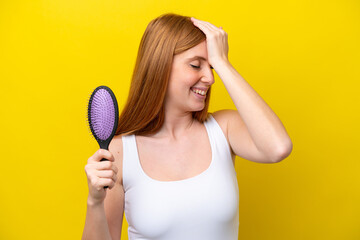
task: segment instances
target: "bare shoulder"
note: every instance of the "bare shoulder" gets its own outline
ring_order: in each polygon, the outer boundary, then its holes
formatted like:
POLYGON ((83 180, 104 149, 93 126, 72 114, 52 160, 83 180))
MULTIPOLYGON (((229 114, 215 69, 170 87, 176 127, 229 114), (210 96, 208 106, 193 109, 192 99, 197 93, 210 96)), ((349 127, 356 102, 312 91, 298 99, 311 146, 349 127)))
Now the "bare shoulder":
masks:
POLYGON ((238 116, 235 116, 238 114, 236 110, 226 109, 222 110, 220 110, 213 113, 212 114, 212 115, 219 125, 223 131, 227 139, 229 140, 228 137, 228 126, 229 120, 234 118, 238 116))
POLYGON ((229 118, 233 118, 237 112, 236 110, 226 109, 222 109, 224 110, 220 110, 213 113, 212 114, 216 121, 220 124, 227 124, 229 118))
MULTIPOLYGON (((228 131, 229 119, 233 119, 237 113, 237 111, 228 109, 224 109, 215 112, 211 114, 219 125, 223 132, 231 148, 230 139, 229 141, 228 131)), ((236 154, 234 152, 232 148, 231 149, 232 157, 234 158, 236 154)))
POLYGON ((123 148, 122 135, 115 135, 109 145, 109 150, 113 155, 115 159, 114 163, 118 169, 118 174, 117 172, 118 180, 118 184, 119 182, 122 186, 122 174, 123 152, 123 148))

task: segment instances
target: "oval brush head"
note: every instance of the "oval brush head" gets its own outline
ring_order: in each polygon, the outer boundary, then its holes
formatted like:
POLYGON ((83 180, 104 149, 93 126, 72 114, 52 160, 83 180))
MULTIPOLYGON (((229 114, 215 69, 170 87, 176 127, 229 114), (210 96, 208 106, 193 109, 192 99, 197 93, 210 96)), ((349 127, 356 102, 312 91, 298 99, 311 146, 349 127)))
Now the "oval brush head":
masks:
MULTIPOLYGON (((94 137, 97 141, 101 149, 108 149, 109 144, 114 136, 118 125, 119 114, 117 101, 115 96, 111 89, 106 86, 98 86, 93 92, 89 100, 88 107, 88 120, 89 126, 94 137)), ((106 159, 102 159, 101 161, 108 160, 106 159)))

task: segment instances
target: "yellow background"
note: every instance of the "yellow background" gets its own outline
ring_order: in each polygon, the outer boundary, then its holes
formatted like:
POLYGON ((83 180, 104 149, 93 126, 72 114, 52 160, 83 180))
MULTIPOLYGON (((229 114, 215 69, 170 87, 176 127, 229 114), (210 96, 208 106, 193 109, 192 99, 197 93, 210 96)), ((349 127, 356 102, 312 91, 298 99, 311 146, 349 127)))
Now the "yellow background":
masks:
MULTIPOLYGON (((302 239, 353 240, 360 239, 360 166, 359 141, 360 19, 360 1, 354 0, 235 1, 225 0, 132 1, 108 0, 1 0, 0 5, 0 45, 1 115, 0 122, 1 144, 0 183, 0 239, 80 239, 84 227, 88 191, 84 167, 88 159, 99 147, 88 131, 86 119, 87 100, 92 90, 99 85, 107 85, 114 90, 121 109, 125 102, 141 36, 150 20, 168 11, 196 17, 222 27, 229 35, 229 59, 237 70, 263 98, 280 118, 288 131, 294 146, 290 157, 277 164, 261 164, 238 158, 236 162, 240 193, 240 217, 239 240, 298 240, 302 239)), ((210 106, 211 111, 235 107, 217 75, 210 106)), ((126 221, 123 227, 123 237, 127 240, 126 221)))

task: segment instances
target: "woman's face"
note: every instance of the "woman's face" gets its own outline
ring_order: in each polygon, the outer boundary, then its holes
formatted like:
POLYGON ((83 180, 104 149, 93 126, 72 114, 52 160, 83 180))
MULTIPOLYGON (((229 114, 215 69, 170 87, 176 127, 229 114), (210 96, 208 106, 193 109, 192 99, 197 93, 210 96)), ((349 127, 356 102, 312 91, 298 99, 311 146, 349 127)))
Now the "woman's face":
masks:
POLYGON ((205 102, 207 91, 214 82, 214 78, 213 71, 207 60, 207 48, 206 43, 204 40, 203 42, 188 50, 174 56, 171 74, 170 77, 165 102, 165 106, 174 109, 187 112, 200 111, 205 107, 205 102))

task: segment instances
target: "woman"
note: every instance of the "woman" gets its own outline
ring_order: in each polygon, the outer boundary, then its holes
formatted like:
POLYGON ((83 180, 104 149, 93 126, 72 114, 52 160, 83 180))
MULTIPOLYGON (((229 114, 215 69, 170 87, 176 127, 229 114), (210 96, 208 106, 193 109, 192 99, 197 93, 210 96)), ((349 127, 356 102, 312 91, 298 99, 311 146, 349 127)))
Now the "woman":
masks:
POLYGON ((248 160, 261 163, 276 163, 287 157, 292 149, 292 143, 284 127, 278 117, 233 67, 228 60, 228 47, 227 34, 224 30, 204 21, 174 14, 165 14, 151 21, 142 38, 132 80, 128 100, 120 117, 117 134, 111 143, 108 151, 100 150, 90 157, 85 168, 89 186, 88 206, 83 239, 120 239, 124 211, 129 225, 128 234, 130 239, 176 239, 189 240, 194 239, 218 240, 238 239, 238 189, 234 164, 236 155, 248 160), (238 110, 222 110, 208 115, 208 108, 211 86, 214 82, 213 68, 222 80, 235 105, 238 110), (99 162, 103 157, 111 161, 99 162), (103 186, 110 186, 107 191, 103 186))

